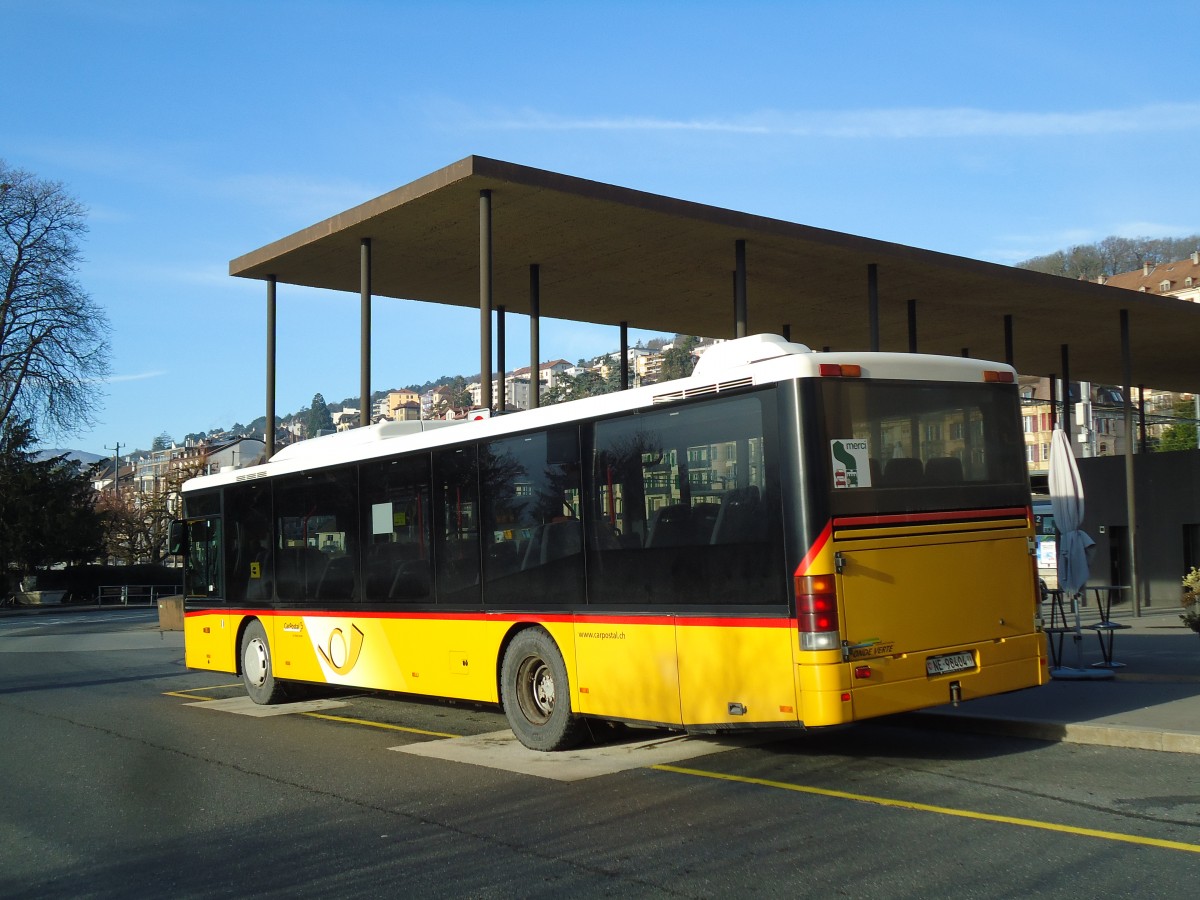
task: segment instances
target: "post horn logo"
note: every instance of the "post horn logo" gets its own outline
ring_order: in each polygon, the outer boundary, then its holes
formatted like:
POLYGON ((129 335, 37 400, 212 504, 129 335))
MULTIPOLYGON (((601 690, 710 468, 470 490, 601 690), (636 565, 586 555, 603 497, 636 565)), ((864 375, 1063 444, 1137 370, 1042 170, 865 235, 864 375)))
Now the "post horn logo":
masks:
POLYGON ((339 675, 347 675, 354 667, 360 657, 365 635, 356 625, 351 624, 348 644, 342 628, 336 628, 331 631, 324 647, 317 646, 318 652, 327 665, 339 675))

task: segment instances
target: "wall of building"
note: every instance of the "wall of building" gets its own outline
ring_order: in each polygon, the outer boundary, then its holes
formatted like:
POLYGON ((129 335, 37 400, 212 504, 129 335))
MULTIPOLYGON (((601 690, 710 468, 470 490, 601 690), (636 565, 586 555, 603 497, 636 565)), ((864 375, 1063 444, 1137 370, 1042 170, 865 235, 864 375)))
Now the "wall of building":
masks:
MULTIPOLYGON (((1138 510, 1137 524, 1139 581, 1152 609, 1170 610, 1178 607, 1181 594, 1180 580, 1191 566, 1200 566, 1200 450, 1142 454, 1134 456, 1135 503, 1138 510)), ((1127 520, 1124 457, 1105 457, 1078 460, 1085 496, 1085 520, 1082 528, 1096 541, 1090 584, 1116 584, 1124 554, 1124 531, 1127 520)))

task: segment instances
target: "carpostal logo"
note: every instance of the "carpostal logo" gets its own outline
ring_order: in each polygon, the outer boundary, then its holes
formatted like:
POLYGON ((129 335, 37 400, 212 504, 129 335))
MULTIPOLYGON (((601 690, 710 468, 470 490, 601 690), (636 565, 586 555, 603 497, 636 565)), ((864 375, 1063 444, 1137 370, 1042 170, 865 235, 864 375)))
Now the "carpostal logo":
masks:
POLYGON ((339 675, 348 675, 360 658, 365 638, 364 633, 353 623, 345 630, 340 626, 332 629, 323 643, 317 644, 314 637, 314 647, 327 666, 339 675))

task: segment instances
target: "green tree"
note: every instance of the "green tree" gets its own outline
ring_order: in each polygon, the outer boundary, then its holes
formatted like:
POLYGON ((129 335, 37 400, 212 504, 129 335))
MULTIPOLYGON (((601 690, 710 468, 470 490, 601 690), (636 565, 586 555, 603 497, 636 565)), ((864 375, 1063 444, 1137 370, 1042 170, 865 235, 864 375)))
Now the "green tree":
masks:
POLYGON ((158 451, 165 450, 171 447, 174 442, 170 434, 164 431, 154 438, 151 449, 153 451, 158 451))
POLYGON ((0 427, 0 575, 24 576, 55 563, 78 563, 92 560, 99 554, 103 541, 103 523, 94 503, 95 494, 88 476, 79 463, 61 456, 39 461, 31 448, 35 438, 29 421, 9 422, 0 427))
POLYGON ((305 420, 305 435, 310 438, 319 436, 323 433, 332 433, 334 429, 332 415, 321 393, 316 393, 305 420))
POLYGON ((1197 448, 1197 425, 1193 418, 1195 414, 1194 401, 1190 400, 1178 399, 1174 405, 1174 415, 1181 420, 1165 428, 1159 440, 1156 451, 1161 452, 1180 450, 1191 450, 1197 448))
POLYGON ((76 273, 80 255, 78 240, 86 230, 84 209, 59 183, 42 180, 28 172, 12 168, 0 159, 0 427, 11 421, 29 424, 32 431, 74 428, 94 421, 94 385, 108 373, 107 318, 77 283, 76 273))
POLYGON ((664 352, 660 380, 665 381, 691 376, 695 366, 695 359, 692 352, 700 340, 694 336, 678 335, 672 347, 664 352))
MULTIPOLYGON (((597 371, 586 370, 575 375, 561 374, 555 377, 553 385, 542 394, 541 405, 552 405, 607 393, 617 390, 620 384, 614 385, 611 379, 606 379, 597 371)), ((616 379, 619 383, 619 371, 616 379)))
POLYGON ((466 379, 463 376, 459 375, 453 378, 448 385, 450 389, 449 396, 446 406, 458 409, 471 407, 473 403, 472 393, 468 390, 466 379))

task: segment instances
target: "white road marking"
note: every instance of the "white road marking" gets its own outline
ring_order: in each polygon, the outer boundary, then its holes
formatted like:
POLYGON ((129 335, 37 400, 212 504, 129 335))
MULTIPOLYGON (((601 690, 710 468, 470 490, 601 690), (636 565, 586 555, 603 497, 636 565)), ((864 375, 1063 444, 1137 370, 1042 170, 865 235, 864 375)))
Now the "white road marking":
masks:
POLYGON ((528 749, 519 743, 510 730, 466 737, 417 743, 390 748, 395 751, 425 757, 476 765, 566 782, 574 781, 703 756, 753 745, 758 741, 750 737, 690 737, 663 733, 650 739, 556 752, 541 752, 528 749))
POLYGON ((187 706, 254 717, 269 717, 339 708, 349 705, 342 701, 324 699, 269 705, 259 705, 246 695, 227 699, 203 701, 185 704, 187 706))

